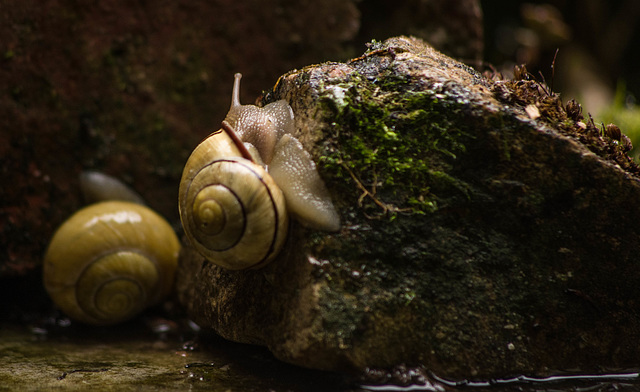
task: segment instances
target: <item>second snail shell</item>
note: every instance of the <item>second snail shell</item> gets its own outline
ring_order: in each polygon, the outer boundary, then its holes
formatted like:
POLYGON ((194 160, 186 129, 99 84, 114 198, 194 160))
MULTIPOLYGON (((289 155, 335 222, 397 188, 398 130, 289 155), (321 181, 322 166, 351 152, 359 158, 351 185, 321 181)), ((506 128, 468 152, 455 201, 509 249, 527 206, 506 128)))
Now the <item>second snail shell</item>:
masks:
POLYGON ((116 201, 109 201, 94 204, 79 210, 59 227, 51 241, 44 258, 43 273, 45 288, 56 305, 71 318, 88 324, 101 325, 115 324, 133 317, 143 309, 158 302, 167 296, 172 289, 180 246, 178 239, 170 225, 151 209, 135 203, 116 201))

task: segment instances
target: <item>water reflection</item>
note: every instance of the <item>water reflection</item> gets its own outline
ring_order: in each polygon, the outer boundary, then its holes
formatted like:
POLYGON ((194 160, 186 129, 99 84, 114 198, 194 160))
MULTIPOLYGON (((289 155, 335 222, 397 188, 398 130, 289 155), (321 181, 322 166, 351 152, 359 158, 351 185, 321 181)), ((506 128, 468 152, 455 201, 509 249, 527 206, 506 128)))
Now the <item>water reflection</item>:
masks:
POLYGON ((416 391, 425 392, 445 392, 446 390, 444 386, 427 382, 427 383, 420 385, 399 386, 395 385, 362 385, 361 388, 363 391, 380 392, 393 392, 397 391, 402 392, 416 391))
POLYGON ((594 382, 603 381, 607 382, 626 381, 640 381, 640 374, 637 372, 628 372, 630 373, 610 374, 606 374, 598 375, 594 374, 574 375, 557 375, 545 377, 531 377, 523 375, 511 378, 497 379, 482 382, 472 381, 450 381, 440 378, 436 378, 438 382, 451 386, 458 387, 462 386, 475 387, 483 387, 503 385, 528 384, 544 384, 563 383, 580 381, 583 382, 594 382))
POLYGON ((484 381, 461 380, 457 381, 447 379, 431 374, 431 381, 403 386, 390 384, 374 385, 361 385, 362 391, 373 392, 431 392, 478 391, 497 392, 517 391, 530 392, 597 392, 620 391, 640 391, 640 371, 628 371, 619 373, 599 374, 576 374, 556 375, 544 377, 534 377, 523 375, 507 378, 492 379, 484 381))

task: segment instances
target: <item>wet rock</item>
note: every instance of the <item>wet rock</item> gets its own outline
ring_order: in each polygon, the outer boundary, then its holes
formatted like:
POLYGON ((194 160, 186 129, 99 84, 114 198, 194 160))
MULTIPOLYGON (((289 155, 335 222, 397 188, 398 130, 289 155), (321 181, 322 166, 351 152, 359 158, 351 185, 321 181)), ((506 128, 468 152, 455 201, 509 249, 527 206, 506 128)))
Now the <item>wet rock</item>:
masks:
POLYGON ((339 233, 314 232, 293 222, 286 248, 272 264, 255 271, 227 271, 212 265, 186 246, 178 276, 178 296, 191 317, 200 325, 234 341, 264 345, 284 361, 308 367, 348 372, 400 364, 422 365, 440 375, 464 378, 519 374, 546 374, 548 370, 632 366, 640 337, 638 252, 640 211, 635 206, 640 197, 637 166, 625 155, 629 145, 604 134, 590 121, 584 119, 575 101, 566 107, 559 98, 521 69, 514 81, 487 78, 416 39, 401 37, 374 44, 364 55, 345 63, 326 63, 286 73, 262 102, 285 98, 293 106, 299 138, 312 153, 343 220, 339 233))

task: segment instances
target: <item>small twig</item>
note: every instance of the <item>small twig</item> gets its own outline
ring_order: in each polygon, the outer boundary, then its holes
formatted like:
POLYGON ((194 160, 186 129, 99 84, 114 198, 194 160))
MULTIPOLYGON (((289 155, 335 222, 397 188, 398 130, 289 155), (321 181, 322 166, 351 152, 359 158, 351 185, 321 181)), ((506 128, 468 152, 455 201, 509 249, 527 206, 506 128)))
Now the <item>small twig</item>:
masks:
POLYGON ((356 184, 359 189, 364 193, 359 197, 358 201, 361 208, 362 206, 362 202, 365 197, 370 197, 374 203, 381 207, 386 212, 388 209, 387 205, 379 200, 375 196, 375 188, 373 193, 367 189, 364 185, 348 166, 341 162, 342 167, 348 172, 356 184))
POLYGON ((108 369, 105 368, 101 369, 75 369, 68 372, 63 372, 61 376, 57 377, 58 380, 62 380, 66 378, 69 374, 81 372, 88 372, 92 373, 103 372, 110 370, 108 369))
POLYGON ((347 61, 348 65, 354 62, 362 60, 368 57, 381 54, 390 55, 395 58, 396 52, 393 47, 389 47, 391 48, 386 48, 376 49, 369 52, 367 52, 360 56, 347 61))
POLYGON ((551 84, 550 89, 553 93, 554 82, 555 72, 555 64, 556 60, 559 50, 559 48, 557 48, 554 55, 553 60, 551 64, 551 84))
MULTIPOLYGON (((384 215, 390 212, 394 213, 397 212, 406 212, 411 210, 409 208, 403 209, 398 208, 390 204, 385 203, 380 200, 376 197, 376 191, 377 173, 374 172, 374 183, 371 191, 365 187, 361 180, 356 176, 350 168, 343 163, 340 165, 348 172, 358 188, 363 192, 358 199, 358 204, 361 208, 363 205, 363 200, 368 197, 377 205, 382 208, 383 212, 380 215, 384 215)), ((378 219, 379 217, 370 216, 365 213, 366 216, 371 219, 378 219)))
POLYGON ((193 363, 189 363, 185 365, 185 368, 204 367, 215 367, 215 363, 213 362, 205 363, 199 362, 195 362, 193 363))

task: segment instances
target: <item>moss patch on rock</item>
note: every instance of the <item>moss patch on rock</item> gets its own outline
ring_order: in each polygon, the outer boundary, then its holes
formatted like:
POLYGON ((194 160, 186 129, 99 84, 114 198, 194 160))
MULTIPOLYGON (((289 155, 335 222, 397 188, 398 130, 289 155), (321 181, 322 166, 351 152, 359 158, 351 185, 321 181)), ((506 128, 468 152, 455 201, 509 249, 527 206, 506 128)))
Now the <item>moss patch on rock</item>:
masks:
POLYGON ((445 198, 445 190, 457 189, 464 190, 464 186, 447 174, 455 157, 465 152, 465 144, 474 139, 469 132, 455 125, 454 120, 460 107, 434 92, 401 93, 401 86, 409 82, 400 78, 393 83, 386 82, 382 87, 377 83, 354 73, 346 86, 335 85, 327 86, 320 98, 326 107, 323 114, 331 119, 331 130, 327 137, 331 142, 326 149, 330 152, 320 158, 320 163, 335 176, 355 185, 360 193, 358 202, 369 216, 387 215, 392 219, 398 214, 423 214, 435 211, 445 198))

